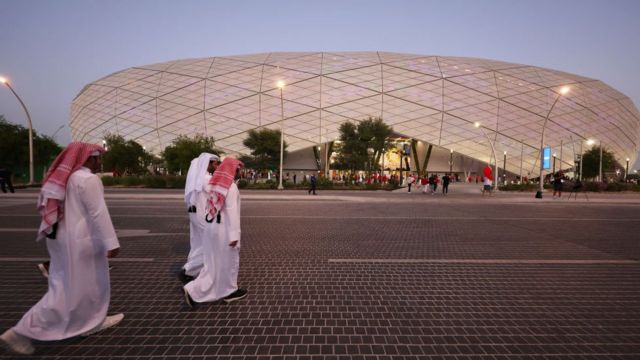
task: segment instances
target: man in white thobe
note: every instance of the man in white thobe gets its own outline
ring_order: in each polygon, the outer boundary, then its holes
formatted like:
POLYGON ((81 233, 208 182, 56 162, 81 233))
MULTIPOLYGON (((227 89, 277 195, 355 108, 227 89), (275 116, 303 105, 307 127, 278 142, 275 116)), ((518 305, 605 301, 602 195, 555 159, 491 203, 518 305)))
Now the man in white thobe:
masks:
POLYGON ((184 294, 186 303, 192 307, 196 303, 217 301, 223 299, 227 304, 247 296, 247 289, 238 288, 237 282, 239 266, 240 237, 241 233, 240 220, 240 194, 234 179, 243 163, 228 156, 217 168, 205 189, 199 194, 197 202, 198 209, 202 208, 207 210, 197 214, 198 218, 205 221, 202 249, 203 259, 203 267, 196 278, 184 286, 184 294))
POLYGON ((187 261, 184 265, 179 276, 180 280, 185 284, 194 279, 203 267, 202 245, 205 227, 205 223, 204 218, 201 219, 197 216, 205 211, 206 202, 198 206, 197 202, 199 195, 204 192, 204 187, 209 181, 211 177, 210 173, 214 172, 219 163, 219 156, 208 153, 202 153, 196 158, 192 160, 187 175, 185 186, 185 201, 187 205, 190 223, 190 249, 187 261))
POLYGON ((110 282, 107 258, 118 256, 119 244, 104 199, 102 181, 93 173, 100 169, 100 154, 105 150, 97 145, 74 142, 70 144, 55 160, 45 180, 39 199, 39 207, 43 217, 37 239, 46 239, 51 262, 48 281, 48 290, 41 300, 30 309, 15 326, 1 335, 0 340, 12 351, 22 354, 30 354, 35 351, 30 339, 49 341, 64 339, 79 335, 89 335, 114 325, 121 321, 124 315, 106 316, 110 300, 110 282))

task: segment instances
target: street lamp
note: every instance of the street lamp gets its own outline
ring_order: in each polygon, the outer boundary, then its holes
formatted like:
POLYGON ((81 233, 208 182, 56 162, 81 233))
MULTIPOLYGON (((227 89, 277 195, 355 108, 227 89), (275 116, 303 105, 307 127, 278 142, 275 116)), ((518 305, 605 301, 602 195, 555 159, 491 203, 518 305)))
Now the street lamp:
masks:
POLYGON ((51 137, 55 142, 55 137, 59 131, 63 129, 65 126, 65 124, 61 125, 52 135, 51 137))
POLYGON ((553 169, 552 173, 555 174, 556 161, 557 155, 556 153, 553 153, 553 169))
POLYGON ((477 128, 479 128, 487 139, 491 147, 494 160, 495 160, 494 167, 494 173, 496 177, 493 186, 494 184, 494 188, 497 192, 498 188, 497 183, 499 178, 498 169, 497 158, 495 148, 493 143, 483 128, 480 122, 475 122, 474 125, 477 128))
POLYGON ((504 181, 504 185, 507 185, 507 181, 506 164, 506 159, 507 151, 504 151, 503 154, 504 155, 503 160, 503 171, 504 181))
POLYGON ((0 83, 1 83, 7 86, 18 100, 23 108, 26 114, 28 122, 29 147, 29 185, 32 185, 34 182, 34 171, 33 148, 33 130, 31 118, 29 113, 23 101, 22 100, 10 85, 9 81, 5 77, 0 77, 0 83))
POLYGON ((452 172, 453 158, 453 149, 450 149, 450 157, 449 166, 450 164, 449 169, 449 176, 452 176, 452 172))
POLYGON ((626 158, 626 165, 625 172, 624 181, 627 181, 628 174, 629 164, 630 159, 628 158, 626 158))
POLYGON ((284 139, 284 116, 283 93, 283 89, 285 85, 285 81, 280 80, 277 82, 277 86, 280 90, 281 108, 281 131, 280 148, 280 152, 279 183, 277 189, 282 190, 284 189, 282 181, 283 176, 283 161, 284 139))
MULTIPOLYGON (((582 146, 583 142, 581 140, 580 144, 581 148, 580 149, 581 156, 580 163, 580 171, 579 180, 581 181, 583 177, 583 151, 582 146)), ((592 146, 595 142, 595 140, 591 139, 587 139, 586 143, 587 143, 588 146, 592 146)))
POLYGON ((599 159, 599 174, 598 181, 601 182, 603 181, 602 167, 602 163, 603 151, 601 140, 599 140, 599 154, 600 152, 599 159))
POLYGON ((544 155, 543 153, 544 143, 544 136, 546 128, 546 125, 548 121, 553 109, 562 95, 566 95, 570 89, 568 86, 563 86, 559 91, 547 115, 543 124, 541 137, 540 150, 540 159, 539 182, 539 189, 535 197, 538 198, 542 198, 542 194, 544 189, 543 186, 544 182, 543 175, 544 163, 543 159, 544 155))

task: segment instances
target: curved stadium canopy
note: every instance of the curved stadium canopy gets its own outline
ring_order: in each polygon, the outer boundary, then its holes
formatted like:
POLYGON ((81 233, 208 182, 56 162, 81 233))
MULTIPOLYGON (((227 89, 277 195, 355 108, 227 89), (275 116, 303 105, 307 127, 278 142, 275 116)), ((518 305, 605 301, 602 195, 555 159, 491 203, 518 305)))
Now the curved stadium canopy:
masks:
POLYGON ((495 142, 496 152, 512 154, 507 165, 520 166, 520 153, 526 168, 536 168, 544 119, 549 115, 544 142, 555 152, 565 152, 563 168, 572 166, 573 154, 579 153, 580 143, 591 138, 613 152, 621 164, 628 158, 635 162, 640 142, 640 113, 628 97, 598 80, 544 68, 484 59, 375 52, 311 53, 271 53, 179 60, 125 69, 88 84, 72 102, 70 125, 73 140, 100 143, 106 134, 118 134, 138 142, 152 152, 159 153, 177 136, 201 134, 214 137, 217 145, 229 154, 244 154, 249 151, 242 144, 248 130, 263 127, 279 129, 281 125, 281 100, 277 81, 283 81, 284 129, 289 152, 337 139, 339 125, 346 121, 358 121, 371 117, 380 117, 399 134, 448 149, 482 161, 490 161, 491 147, 482 130, 495 142), (569 86, 567 95, 560 95, 560 88, 569 86), (548 114, 557 97, 559 101, 548 114), (473 126, 478 121, 483 129, 473 126))

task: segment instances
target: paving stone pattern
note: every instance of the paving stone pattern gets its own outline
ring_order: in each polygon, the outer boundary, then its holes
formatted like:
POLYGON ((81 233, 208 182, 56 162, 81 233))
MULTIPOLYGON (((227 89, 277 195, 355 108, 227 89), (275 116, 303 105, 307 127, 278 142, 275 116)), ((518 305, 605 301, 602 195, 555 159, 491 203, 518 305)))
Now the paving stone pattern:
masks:
MULTIPOLYGON (((57 342, 36 342, 37 354, 27 358, 60 359, 490 359, 640 359, 640 204, 514 203, 483 199, 403 198, 403 194, 358 193, 362 201, 322 200, 322 195, 294 201, 281 198, 243 200, 240 285, 250 290, 247 298, 229 305, 220 302, 198 306, 192 310, 184 305, 177 274, 189 249, 187 214, 179 198, 162 199, 163 192, 153 191, 143 199, 107 198, 116 229, 146 229, 161 235, 121 237, 121 258, 113 262, 111 313, 125 312, 125 319, 119 326, 87 338, 75 338, 57 342), (374 201, 376 196, 383 196, 386 201, 374 201), (580 263, 575 260, 601 261, 580 263)), ((0 331, 10 327, 46 292, 47 284, 36 270, 37 258, 47 257, 45 245, 34 242, 34 231, 0 231, 0 331)), ((0 229, 35 229, 40 222, 32 202, 1 197, 0 229)), ((1 350, 0 359, 17 358, 1 350)))

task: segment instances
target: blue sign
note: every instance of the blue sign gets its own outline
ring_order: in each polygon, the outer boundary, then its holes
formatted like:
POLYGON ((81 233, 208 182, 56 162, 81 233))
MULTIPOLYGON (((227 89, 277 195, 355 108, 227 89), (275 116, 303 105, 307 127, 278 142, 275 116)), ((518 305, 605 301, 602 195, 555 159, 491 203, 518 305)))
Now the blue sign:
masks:
POLYGON ((543 169, 547 170, 551 168, 551 148, 549 147, 545 147, 543 148, 542 157, 542 161, 543 169))

